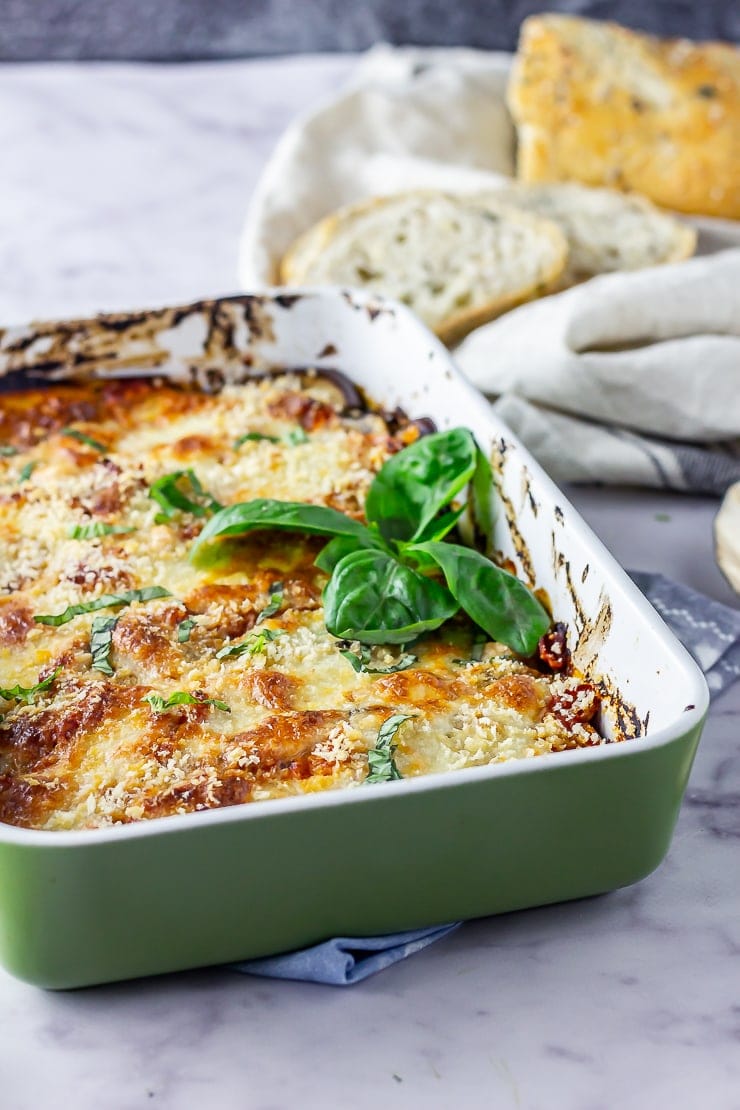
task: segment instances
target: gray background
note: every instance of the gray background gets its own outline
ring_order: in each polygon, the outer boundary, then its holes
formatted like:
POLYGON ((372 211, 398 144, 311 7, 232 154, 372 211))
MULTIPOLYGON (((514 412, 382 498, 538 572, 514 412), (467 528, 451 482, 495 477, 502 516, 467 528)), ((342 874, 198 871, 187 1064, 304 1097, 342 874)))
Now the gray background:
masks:
POLYGON ((379 40, 425 44, 465 44, 488 48, 513 49, 521 20, 534 12, 554 9, 605 18, 614 18, 628 25, 661 34, 740 40, 740 3, 736 0, 566 0, 549 4, 535 0, 279 0, 0 0, 0 60, 69 59, 108 59, 179 60, 363 49, 379 40))

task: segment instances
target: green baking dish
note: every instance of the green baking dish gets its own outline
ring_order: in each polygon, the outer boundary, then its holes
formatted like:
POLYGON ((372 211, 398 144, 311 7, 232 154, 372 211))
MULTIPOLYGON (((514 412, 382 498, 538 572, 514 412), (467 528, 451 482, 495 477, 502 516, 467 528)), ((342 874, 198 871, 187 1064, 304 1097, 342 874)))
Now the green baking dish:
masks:
POLYGON ((0 371, 15 388, 28 377, 162 375, 212 388, 274 366, 339 367, 383 405, 434 418, 441 428, 465 423, 490 453, 497 477, 497 548, 516 563, 522 578, 548 592, 556 618, 567 622, 574 663, 601 685, 605 706, 602 729, 629 735, 627 742, 345 791, 270 801, 89 831, 45 832, 0 825, 0 963, 22 979, 51 988, 73 987, 271 954, 337 935, 379 934, 601 893, 637 881, 657 866, 667 850, 708 705, 707 686, 697 666, 555 487, 471 387, 459 377, 446 351, 404 308, 351 292, 323 290, 225 298, 182 307, 11 329, 0 332, 0 371))

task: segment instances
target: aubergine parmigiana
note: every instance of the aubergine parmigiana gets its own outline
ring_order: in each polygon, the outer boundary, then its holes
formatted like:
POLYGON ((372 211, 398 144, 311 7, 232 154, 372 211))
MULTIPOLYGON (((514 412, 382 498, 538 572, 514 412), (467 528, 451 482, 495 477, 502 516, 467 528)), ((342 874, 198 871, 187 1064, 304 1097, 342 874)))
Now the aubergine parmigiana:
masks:
POLYGON ((0 420, 0 821, 48 831, 90 828, 344 787, 357 787, 602 743, 595 724, 599 703, 597 687, 571 670, 562 630, 522 582, 465 542, 458 528, 466 500, 476 517, 479 535, 490 529, 488 463, 467 429, 436 432, 425 422, 357 403, 357 390, 343 390, 339 374, 278 372, 213 394, 145 379, 65 384, 2 395, 0 420))

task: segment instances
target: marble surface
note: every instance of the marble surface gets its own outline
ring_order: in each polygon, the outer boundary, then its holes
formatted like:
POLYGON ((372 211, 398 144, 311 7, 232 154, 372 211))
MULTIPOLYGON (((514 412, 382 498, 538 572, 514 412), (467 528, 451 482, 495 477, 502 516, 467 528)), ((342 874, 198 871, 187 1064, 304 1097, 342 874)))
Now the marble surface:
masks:
MULTIPOLYGON (((654 875, 633 887, 599 898, 470 923, 450 938, 363 984, 346 989, 252 979, 218 969, 75 992, 45 993, 0 973, 0 1107, 4 1110, 44 1110, 72 1103, 77 1110, 191 1110, 207 1104, 224 1110, 306 1108, 483 1107, 567 1110, 658 1107, 736 1110, 740 1105, 740 683, 712 707, 669 856, 654 875)), ((234 289, 237 237, 246 198, 279 131, 295 112, 335 88, 350 69, 346 58, 162 67, 123 66, 7 67, 0 69, 0 317, 4 322, 171 301, 234 289)), ((732 595, 713 564, 710 528, 716 503, 705 499, 624 491, 574 490, 572 499, 625 566, 664 572, 726 602, 732 595)))

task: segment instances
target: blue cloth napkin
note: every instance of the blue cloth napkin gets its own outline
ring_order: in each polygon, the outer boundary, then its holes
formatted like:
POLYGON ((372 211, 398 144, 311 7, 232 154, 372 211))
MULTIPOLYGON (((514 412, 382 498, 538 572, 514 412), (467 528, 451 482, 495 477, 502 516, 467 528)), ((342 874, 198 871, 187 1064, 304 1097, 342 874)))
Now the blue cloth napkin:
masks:
POLYGON ((675 635, 689 651, 704 672, 711 696, 715 697, 731 685, 740 675, 740 610, 715 601, 688 587, 677 583, 660 574, 629 571, 631 577, 675 635))
MULTIPOLYGON (((337 937, 299 951, 233 964, 235 970, 254 975, 343 986, 358 982, 417 952, 448 935, 463 923, 458 923, 377 937, 357 938, 337 937)), ((727 688, 740 674, 740 611, 714 601, 659 574, 630 572, 633 579, 680 641, 685 645, 705 673, 711 695, 715 696, 727 688)))
POLYGON ((449 925, 366 938, 335 938, 308 948, 272 957, 257 959, 234 965, 236 970, 265 977, 301 980, 334 985, 346 985, 360 981, 419 951, 457 929, 461 923, 454 923, 449 925))

